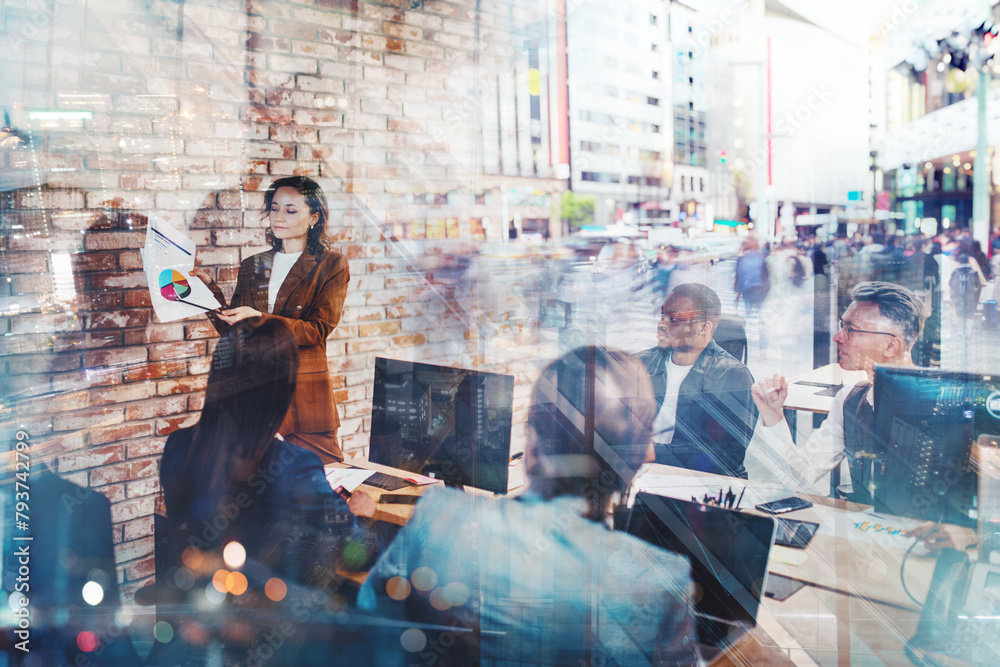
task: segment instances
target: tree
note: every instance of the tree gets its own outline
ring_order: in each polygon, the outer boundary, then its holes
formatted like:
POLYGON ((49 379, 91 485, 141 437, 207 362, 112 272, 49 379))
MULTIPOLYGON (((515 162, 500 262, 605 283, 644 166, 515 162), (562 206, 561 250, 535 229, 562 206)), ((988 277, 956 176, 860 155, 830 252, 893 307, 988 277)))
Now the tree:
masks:
POLYGON ((578 229, 584 225, 590 224, 594 221, 595 199, 594 195, 579 195, 571 191, 565 191, 562 195, 560 203, 561 205, 560 217, 569 224, 571 230, 578 229))

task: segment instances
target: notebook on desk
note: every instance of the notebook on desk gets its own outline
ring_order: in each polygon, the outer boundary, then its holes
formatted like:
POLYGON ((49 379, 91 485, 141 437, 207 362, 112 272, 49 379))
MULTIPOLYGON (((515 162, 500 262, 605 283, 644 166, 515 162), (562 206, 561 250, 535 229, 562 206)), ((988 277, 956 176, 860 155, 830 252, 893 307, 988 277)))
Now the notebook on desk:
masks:
POLYGON ((616 515, 616 526, 659 547, 688 556, 692 567, 692 577, 703 594, 695 603, 700 643, 707 649, 724 648, 756 623, 760 603, 765 591, 770 551, 775 539, 776 521, 772 518, 639 492, 632 509, 620 508, 616 515))

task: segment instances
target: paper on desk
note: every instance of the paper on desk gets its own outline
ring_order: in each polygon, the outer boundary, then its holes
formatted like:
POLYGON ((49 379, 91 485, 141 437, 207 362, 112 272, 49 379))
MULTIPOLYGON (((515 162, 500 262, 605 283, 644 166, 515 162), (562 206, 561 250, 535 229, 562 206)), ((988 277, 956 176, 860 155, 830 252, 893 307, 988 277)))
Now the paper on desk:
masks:
POLYGON ((771 485, 755 484, 739 479, 714 476, 680 475, 657 473, 646 470, 640 470, 633 483, 633 488, 638 492, 647 492, 687 500, 694 498, 700 503, 705 494, 717 498, 721 489, 724 497, 731 487, 737 497, 743 494, 740 504, 741 509, 752 507, 758 504, 788 497, 796 494, 777 486, 771 485))
POLYGON ((337 468, 329 470, 326 474, 326 478, 332 489, 342 488, 350 493, 354 491, 367 479, 377 471, 357 468, 337 468))
POLYGON ((145 244, 142 254, 144 267, 152 305, 160 322, 168 322, 200 314, 218 308, 222 305, 203 282, 189 273, 194 266, 196 244, 193 240, 151 214, 148 219, 145 244))
POLYGON ((797 567, 803 564, 809 558, 805 550, 791 548, 776 544, 771 548, 769 566, 777 563, 781 563, 797 567))
POLYGON ((404 479, 418 486, 433 484, 440 480, 434 478, 416 473, 412 473, 404 478, 404 479))
POLYGON ((904 536, 905 532, 921 524, 919 520, 893 516, 881 515, 866 511, 847 513, 842 523, 836 522, 832 516, 825 519, 817 533, 838 537, 846 537, 852 541, 907 548, 912 544, 915 538, 904 536))

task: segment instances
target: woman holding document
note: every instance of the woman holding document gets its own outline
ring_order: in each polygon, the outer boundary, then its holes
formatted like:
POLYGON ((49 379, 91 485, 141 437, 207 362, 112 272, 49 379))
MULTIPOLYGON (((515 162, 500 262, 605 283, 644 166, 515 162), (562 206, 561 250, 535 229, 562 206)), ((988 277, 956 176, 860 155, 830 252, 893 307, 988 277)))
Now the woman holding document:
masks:
MULTIPOLYGON (((280 318, 290 325, 298 345, 299 365, 296 389, 289 408, 279 428, 280 435, 287 441, 316 452, 325 463, 342 460, 343 455, 337 439, 339 422, 326 355, 326 340, 339 323, 350 279, 348 261, 344 256, 325 247, 323 240, 329 212, 325 196, 317 183, 308 177, 297 176, 277 179, 266 191, 263 214, 268 220, 266 237, 273 249, 245 259, 241 264, 233 299, 217 313, 208 314, 221 334, 226 334, 230 326, 249 318, 280 318)), ((191 273, 206 283, 222 304, 226 302, 220 288, 205 270, 197 267, 191 273)))

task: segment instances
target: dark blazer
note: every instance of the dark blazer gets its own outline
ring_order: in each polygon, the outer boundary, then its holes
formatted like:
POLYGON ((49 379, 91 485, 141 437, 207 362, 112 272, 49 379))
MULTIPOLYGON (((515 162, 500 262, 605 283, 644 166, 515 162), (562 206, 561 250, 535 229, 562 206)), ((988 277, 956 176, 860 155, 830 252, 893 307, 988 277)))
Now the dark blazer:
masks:
MULTIPOLYGON (((273 314, 268 313, 268 289, 275 250, 270 250, 245 259, 240 266, 235 292, 229 307, 248 306, 260 311, 264 317, 281 317, 292 326, 299 348, 299 368, 295 393, 279 432, 285 435, 293 433, 323 433, 337 429, 340 425, 326 354, 326 340, 339 323, 350 279, 348 260, 339 253, 327 250, 320 255, 314 255, 306 251, 299 257, 278 291, 273 314)), ((228 325, 209 315, 221 335, 228 331, 228 325)), ((209 287, 221 302, 226 303, 221 291, 215 282, 209 287)))
MULTIPOLYGON (((5 533, 2 547, 4 578, 0 585, 5 602, 15 590, 27 596, 31 608, 30 655, 37 659, 36 664, 55 665, 129 666, 143 664, 132 645, 129 631, 120 629, 115 623, 115 614, 121 605, 113 545, 113 534, 110 501, 102 494, 60 478, 44 465, 32 461, 28 487, 10 471, 0 472, 0 492, 6 496, 2 520, 5 533), (30 493, 29 533, 15 528, 16 501, 28 498, 30 493), (99 652, 85 653, 77 645, 78 632, 93 632, 100 640, 99 652), (85 601, 82 588, 90 581, 96 581, 103 589, 103 600, 93 606, 85 601), (17 579, 22 557, 29 560, 30 576, 17 579), (31 534, 32 540, 18 541, 15 536, 31 534)), ((22 655, 14 646, 24 639, 14 634, 16 622, 0 632, 0 651, 10 656, 22 655)))
POLYGON ((329 559, 317 550, 323 536, 335 536, 351 528, 350 515, 345 502, 335 494, 326 479, 323 465, 316 453, 274 438, 257 469, 237 489, 226 489, 221 484, 213 488, 193 488, 187 468, 199 461, 199 453, 193 451, 193 427, 172 432, 166 443, 160 466, 160 478, 167 515, 168 533, 171 537, 166 561, 177 564, 184 549, 189 545, 204 549, 218 548, 227 537, 235 538, 244 546, 248 559, 266 564, 282 576, 302 585, 311 583, 316 565, 335 563, 338 553, 329 559))
MULTIPOLYGON (((759 415, 750 393, 753 379, 749 369, 712 341, 700 355, 680 387, 674 438, 670 445, 655 444, 656 462, 694 470, 745 478, 744 458, 759 415)), ((650 373, 659 409, 662 405, 666 387, 665 364, 671 353, 669 349, 654 347, 638 354, 650 373)))

